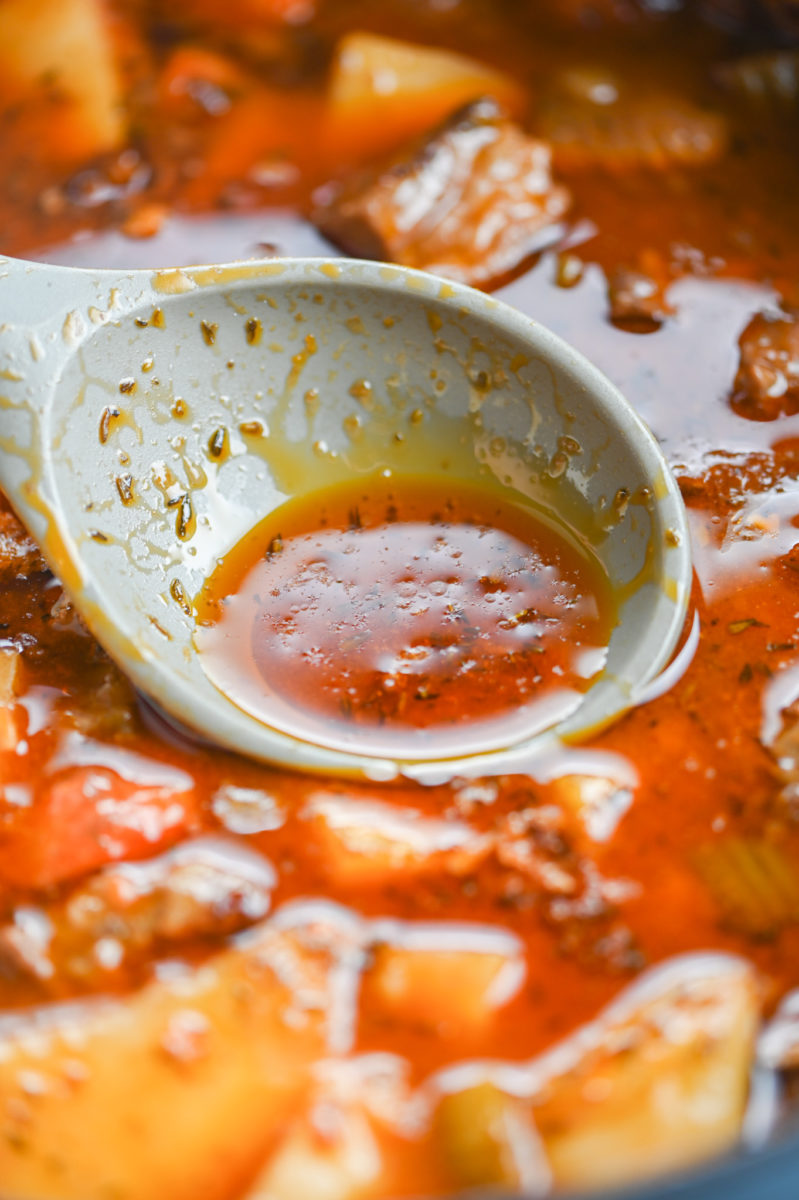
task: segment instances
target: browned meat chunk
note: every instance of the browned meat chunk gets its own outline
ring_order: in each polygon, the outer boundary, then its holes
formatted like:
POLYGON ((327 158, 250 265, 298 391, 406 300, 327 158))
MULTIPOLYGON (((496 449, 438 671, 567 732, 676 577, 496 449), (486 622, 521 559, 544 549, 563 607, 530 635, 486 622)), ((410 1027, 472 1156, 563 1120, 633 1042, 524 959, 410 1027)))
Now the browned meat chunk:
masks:
POLYGON ((29 906, 15 908, 11 920, 0 926, 0 976, 9 979, 28 977, 58 989, 59 983, 94 986, 110 973, 178 942, 200 938, 220 938, 261 920, 269 909, 274 877, 272 866, 258 853, 220 838, 203 837, 185 842, 165 854, 144 862, 117 864, 99 872, 47 911, 29 906))
POLYGON ((38 548, 14 514, 0 507, 0 583, 7 583, 16 578, 24 577, 47 569, 38 548))
POLYGON ((609 316, 612 323, 630 332, 644 333, 656 331, 672 311, 665 298, 665 288, 663 282, 650 274, 639 270, 619 268, 608 277, 608 294, 609 316))
POLYGON ((419 268, 474 285, 488 286, 507 276, 552 238, 555 226, 570 205, 568 190, 552 182, 549 147, 543 142, 530 138, 506 117, 492 100, 483 100, 467 106, 443 126, 421 147, 406 150, 380 167, 360 173, 340 187, 317 208, 314 219, 321 230, 347 252, 419 268))
POLYGON ((740 359, 731 397, 731 405, 738 414, 753 420, 765 421, 799 412, 799 314, 779 314, 758 313, 754 316, 740 337, 740 359))

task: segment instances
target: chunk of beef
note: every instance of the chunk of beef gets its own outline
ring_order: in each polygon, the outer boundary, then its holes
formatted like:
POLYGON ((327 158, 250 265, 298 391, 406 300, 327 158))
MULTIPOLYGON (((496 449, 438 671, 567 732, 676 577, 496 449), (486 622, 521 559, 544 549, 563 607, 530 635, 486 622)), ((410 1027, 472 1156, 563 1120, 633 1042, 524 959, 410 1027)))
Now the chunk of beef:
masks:
POLYGON ((65 899, 43 908, 17 905, 9 922, 0 926, 0 975, 12 979, 30 977, 56 992, 65 985, 94 986, 123 964, 129 968, 147 956, 191 938, 219 939, 263 919, 268 910, 275 879, 273 868, 259 853, 223 839, 208 836, 195 838, 147 861, 107 866, 74 889, 65 899))
POLYGON ((13 752, 19 739, 18 716, 16 709, 16 701, 22 689, 22 654, 17 648, 3 646, 0 650, 0 751, 13 752))
POLYGON ((608 296, 609 316, 612 323, 629 332, 642 333, 653 332, 660 328, 667 316, 673 312, 666 299, 664 283, 652 275, 639 270, 620 267, 611 273, 608 280, 608 296))
POLYGON ((316 208, 314 219, 320 230, 346 251, 364 257, 389 260, 479 286, 488 286, 508 275, 553 237, 556 224, 569 208, 570 193, 551 179, 549 146, 528 136, 506 117, 493 101, 486 99, 467 106, 434 133, 424 145, 405 150, 384 165, 358 174, 333 191, 316 208))
POLYGON ((0 584, 6 584, 18 578, 23 578, 47 569, 37 546, 13 513, 6 511, 0 505, 0 584))
POLYGON ((131 946, 149 948, 153 943, 202 936, 222 936, 261 919, 266 914, 275 880, 272 866, 255 851, 209 836, 186 841, 174 849, 149 861, 112 865, 100 871, 70 897, 66 912, 71 927, 94 939, 112 936, 131 946))
POLYGON ((799 412, 799 314, 780 314, 758 313, 751 320, 739 338, 740 358, 730 402, 734 410, 740 415, 753 420, 765 421, 799 412))

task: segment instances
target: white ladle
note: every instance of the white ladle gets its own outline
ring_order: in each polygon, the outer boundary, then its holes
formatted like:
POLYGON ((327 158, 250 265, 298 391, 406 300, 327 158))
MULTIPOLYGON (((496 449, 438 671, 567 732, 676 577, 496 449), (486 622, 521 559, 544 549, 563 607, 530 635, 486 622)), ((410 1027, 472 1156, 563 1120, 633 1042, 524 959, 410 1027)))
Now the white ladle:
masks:
POLYGON ((0 267, 0 484, 96 638, 142 691, 169 715, 221 745, 292 768, 389 778, 399 773, 423 779, 516 767, 553 740, 583 738, 629 709, 668 660, 683 627, 692 573, 682 499, 655 440, 618 391, 585 359, 545 328, 481 293, 411 270, 366 262, 312 259, 124 273, 54 267, 6 259, 0 267), (206 675, 194 647, 193 600, 213 566, 255 523, 292 495, 378 469, 486 480, 556 511, 591 543, 617 588, 620 621, 611 638, 606 667, 568 719, 510 744, 475 744, 471 754, 442 763, 435 751, 393 759, 371 753, 367 736, 356 752, 320 746, 265 723, 232 702, 206 675))

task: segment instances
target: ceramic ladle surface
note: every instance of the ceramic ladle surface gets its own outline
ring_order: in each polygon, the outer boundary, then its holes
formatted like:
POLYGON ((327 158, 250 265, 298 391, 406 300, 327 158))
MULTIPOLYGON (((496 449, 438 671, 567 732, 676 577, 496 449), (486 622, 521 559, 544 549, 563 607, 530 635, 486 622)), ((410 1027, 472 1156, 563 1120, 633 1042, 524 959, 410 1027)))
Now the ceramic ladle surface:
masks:
POLYGON ((619 392, 585 359, 545 328, 484 294, 411 270, 368 262, 310 259, 124 273, 56 267, 0 259, 0 484, 96 638, 138 687, 166 713, 218 744, 292 768, 389 778, 399 773, 420 779, 517 767, 542 745, 584 737, 630 708, 669 659, 683 626, 691 580, 689 542, 680 494, 654 438, 619 392), (256 717, 227 696, 206 674, 194 644, 194 599, 216 563, 254 525, 290 497, 374 471, 429 473, 482 482, 560 514, 591 545, 617 590, 618 616, 604 667, 573 712, 534 734, 480 744, 443 764, 436 750, 387 757, 370 749, 368 734, 355 750, 318 745, 256 717))

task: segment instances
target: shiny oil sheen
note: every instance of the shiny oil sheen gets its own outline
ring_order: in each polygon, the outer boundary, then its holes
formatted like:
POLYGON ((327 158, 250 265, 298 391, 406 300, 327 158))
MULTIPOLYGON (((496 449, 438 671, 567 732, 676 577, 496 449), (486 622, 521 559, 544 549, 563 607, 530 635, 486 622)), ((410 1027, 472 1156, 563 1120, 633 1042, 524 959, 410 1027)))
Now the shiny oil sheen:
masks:
POLYGON ((420 744, 462 748, 478 733, 498 736, 543 725, 570 712, 603 665, 615 616, 610 584, 598 560, 565 525, 527 505, 515 504, 496 489, 455 480, 376 473, 367 479, 329 488, 289 501, 270 514, 223 559, 198 598, 196 643, 206 672, 235 702, 287 730, 334 743, 359 741, 397 749, 420 744))

